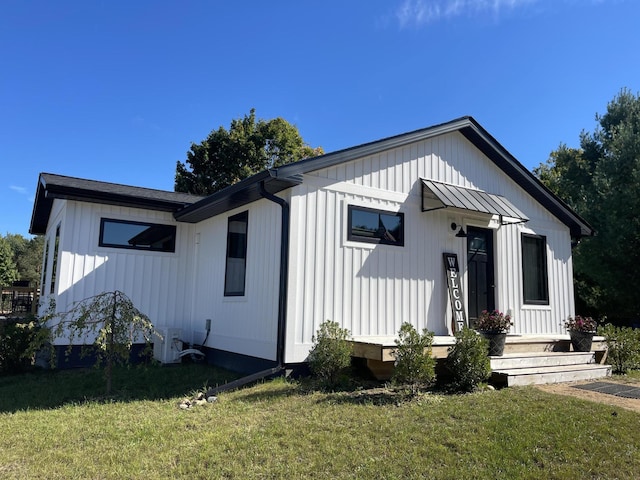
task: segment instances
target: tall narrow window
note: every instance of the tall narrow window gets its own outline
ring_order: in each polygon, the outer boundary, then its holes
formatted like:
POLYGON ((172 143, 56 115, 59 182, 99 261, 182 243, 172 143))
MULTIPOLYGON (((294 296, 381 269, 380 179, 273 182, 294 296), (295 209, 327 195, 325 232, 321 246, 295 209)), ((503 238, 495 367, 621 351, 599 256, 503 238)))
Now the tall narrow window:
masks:
POLYGON ((46 284, 47 276, 48 262, 50 246, 50 238, 46 238, 45 240, 43 264, 41 282, 41 289, 42 295, 46 295, 46 284))
POLYGON ((522 234, 523 284, 524 303, 529 304, 548 305, 549 301, 546 253, 546 237, 524 234, 522 234))
POLYGON ((57 225, 55 235, 53 256, 52 273, 51 278, 50 291, 51 295, 55 293, 56 280, 57 274, 57 268, 59 252, 60 232, 60 224, 57 225))
POLYGON ((247 234, 248 212, 246 211, 228 218, 228 225, 225 280, 224 296, 245 296, 246 259, 247 251, 247 234))

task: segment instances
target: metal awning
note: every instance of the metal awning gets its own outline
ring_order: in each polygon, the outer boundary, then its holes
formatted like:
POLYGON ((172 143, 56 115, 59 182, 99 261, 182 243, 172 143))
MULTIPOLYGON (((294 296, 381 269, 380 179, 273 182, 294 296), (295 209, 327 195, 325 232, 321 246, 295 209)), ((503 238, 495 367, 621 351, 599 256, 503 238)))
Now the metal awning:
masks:
POLYGON ((428 211, 446 208, 454 208, 500 216, 501 224, 528 222, 528 218, 503 196, 489 193, 479 190, 462 187, 426 179, 422 179, 422 211, 428 211))

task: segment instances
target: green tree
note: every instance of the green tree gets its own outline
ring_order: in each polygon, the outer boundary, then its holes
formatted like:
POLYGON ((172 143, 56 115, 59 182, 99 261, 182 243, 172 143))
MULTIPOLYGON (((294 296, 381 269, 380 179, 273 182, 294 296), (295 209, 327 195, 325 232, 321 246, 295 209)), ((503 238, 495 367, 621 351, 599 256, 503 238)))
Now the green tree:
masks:
POLYGON ((535 174, 553 191, 567 202, 595 228, 597 235, 582 242, 574 251, 574 267, 576 282, 576 304, 578 309, 586 314, 602 317, 607 314, 611 319, 637 317, 640 312, 640 302, 635 287, 640 283, 640 272, 635 266, 640 260, 640 189, 640 98, 624 88, 608 105, 605 115, 595 115, 598 124, 593 133, 582 132, 580 136, 580 147, 575 149, 562 145, 550 155, 549 160, 534 170, 535 174))
POLYGON ((305 144, 296 127, 279 117, 271 120, 256 119, 255 109, 251 109, 250 113, 243 118, 232 120, 229 131, 222 126, 212 132, 199 144, 193 143, 187 154, 186 162, 177 161, 175 180, 175 191, 204 195, 213 193, 261 171, 324 153, 321 148, 313 148, 305 144))
POLYGON ((0 236, 0 286, 10 286, 18 278, 18 272, 14 259, 13 251, 10 242, 4 237, 0 236))
POLYGON ((16 266, 17 272, 17 280, 22 280, 29 281, 32 286, 37 286, 40 280, 44 240, 44 236, 38 236, 28 239, 19 234, 7 234, 5 238, 11 247, 13 255, 13 260, 16 266))

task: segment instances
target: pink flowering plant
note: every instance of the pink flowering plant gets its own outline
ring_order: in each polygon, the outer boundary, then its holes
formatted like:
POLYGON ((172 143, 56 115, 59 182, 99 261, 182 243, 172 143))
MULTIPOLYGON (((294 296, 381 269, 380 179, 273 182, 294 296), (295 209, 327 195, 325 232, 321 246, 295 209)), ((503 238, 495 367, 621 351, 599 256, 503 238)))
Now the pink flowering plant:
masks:
POLYGON ((500 333, 505 333, 509 331, 513 323, 509 314, 505 314, 498 310, 493 310, 491 311, 483 310, 479 316, 476 325, 476 329, 483 332, 500 333))
POLYGON ((591 333, 595 333, 597 329, 597 322, 591 317, 583 317, 579 315, 574 316, 576 317, 570 317, 566 320, 564 324, 565 328, 569 331, 575 331, 591 333))

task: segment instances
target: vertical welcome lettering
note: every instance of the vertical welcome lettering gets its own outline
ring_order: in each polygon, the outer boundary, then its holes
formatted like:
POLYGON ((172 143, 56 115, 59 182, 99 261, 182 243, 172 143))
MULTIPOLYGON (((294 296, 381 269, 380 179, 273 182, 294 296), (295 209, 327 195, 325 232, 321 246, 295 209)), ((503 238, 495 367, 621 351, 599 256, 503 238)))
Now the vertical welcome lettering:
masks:
POLYGON ((443 257, 448 287, 449 294, 452 310, 452 329, 454 333, 461 330, 467 325, 466 315, 464 307, 464 300, 459 274, 459 269, 457 255, 452 253, 443 253, 443 257))

